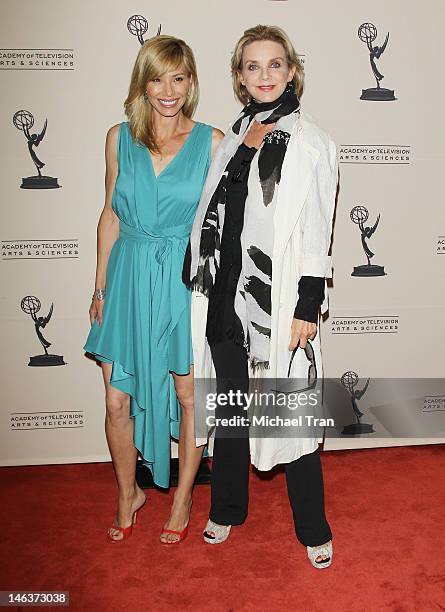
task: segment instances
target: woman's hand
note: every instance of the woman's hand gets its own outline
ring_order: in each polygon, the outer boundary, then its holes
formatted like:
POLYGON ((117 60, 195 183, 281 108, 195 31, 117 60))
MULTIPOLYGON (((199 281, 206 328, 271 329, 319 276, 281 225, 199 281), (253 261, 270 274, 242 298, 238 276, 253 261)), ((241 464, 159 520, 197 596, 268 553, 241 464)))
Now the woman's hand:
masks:
POLYGON ((306 345, 308 339, 313 340, 317 333, 317 324, 303 320, 293 318, 291 329, 291 338, 289 346, 289 350, 292 351, 299 345, 303 349, 306 345))
POLYGON ((94 294, 92 300, 89 311, 90 323, 91 327, 95 319, 97 318, 97 320, 100 327, 101 323, 102 325, 104 300, 99 300, 94 294))

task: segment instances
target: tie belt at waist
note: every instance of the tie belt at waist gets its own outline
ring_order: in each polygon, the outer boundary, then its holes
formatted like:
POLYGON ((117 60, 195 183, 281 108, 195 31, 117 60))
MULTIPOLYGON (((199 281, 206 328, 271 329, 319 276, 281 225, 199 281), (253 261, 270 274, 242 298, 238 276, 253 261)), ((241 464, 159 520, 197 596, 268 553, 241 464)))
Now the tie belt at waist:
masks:
POLYGON ((162 264, 166 257, 171 251, 173 245, 176 241, 180 241, 188 239, 190 235, 192 227, 190 223, 164 228, 157 231, 151 229, 149 230, 141 229, 128 225, 120 219, 120 233, 119 238, 137 240, 147 242, 157 242, 155 253, 155 257, 158 263, 162 264))

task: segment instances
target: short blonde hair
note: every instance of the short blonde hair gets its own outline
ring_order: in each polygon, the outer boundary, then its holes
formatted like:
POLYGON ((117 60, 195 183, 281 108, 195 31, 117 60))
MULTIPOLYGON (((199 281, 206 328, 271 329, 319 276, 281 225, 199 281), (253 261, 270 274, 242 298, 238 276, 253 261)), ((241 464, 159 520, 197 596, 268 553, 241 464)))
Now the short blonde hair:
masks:
POLYGON ((246 104, 251 100, 245 86, 241 84, 239 74, 242 68, 242 60, 245 47, 250 44, 257 41, 271 41, 276 42, 282 45, 285 51, 287 62, 290 68, 296 67, 295 75, 292 79, 296 94, 301 97, 304 87, 304 70, 298 55, 295 50, 292 43, 284 30, 277 26, 258 25, 245 31, 237 43, 233 52, 231 62, 232 83, 235 96, 242 104, 246 104))
POLYGON ((131 132, 134 139, 146 145, 152 153, 160 153, 155 141, 153 130, 153 110, 151 104, 144 99, 147 83, 151 80, 158 77, 167 72, 180 68, 192 78, 186 101, 182 109, 185 116, 190 118, 194 114, 199 98, 199 86, 195 60, 192 50, 183 40, 168 35, 158 35, 147 40, 141 47, 136 58, 132 72, 128 95, 124 103, 125 112, 128 118, 131 132))

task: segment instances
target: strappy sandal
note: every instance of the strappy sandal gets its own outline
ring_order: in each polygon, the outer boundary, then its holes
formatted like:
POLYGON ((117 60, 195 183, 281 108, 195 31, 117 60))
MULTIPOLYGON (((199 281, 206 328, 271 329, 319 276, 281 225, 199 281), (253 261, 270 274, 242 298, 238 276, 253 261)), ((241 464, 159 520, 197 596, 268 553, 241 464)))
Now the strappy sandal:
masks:
POLYGON ((218 544, 224 542, 228 538, 232 525, 220 525, 214 522, 209 519, 203 532, 203 537, 204 541, 210 544, 218 544))
POLYGON ((188 524, 182 531, 174 530, 169 529, 165 528, 162 529, 161 536, 165 534, 171 534, 176 535, 179 537, 177 539, 173 540, 160 540, 161 544, 165 545, 169 545, 178 544, 183 541, 186 537, 188 533, 188 524))
POLYGON ((138 513, 146 503, 148 497, 146 497, 143 502, 133 513, 132 517, 132 521, 130 525, 126 527, 119 526, 116 518, 113 525, 108 531, 107 536, 108 541, 115 543, 124 541, 131 537, 133 530, 133 526, 137 524, 137 517, 138 513), (122 537, 114 537, 110 532, 111 528, 122 534, 122 537))
POLYGON ((169 545, 178 544, 185 540, 187 536, 189 527, 190 516, 193 503, 191 500, 189 508, 189 519, 185 528, 181 531, 168 529, 164 527, 161 532, 160 537, 161 538, 165 534, 172 534, 178 536, 177 539, 171 540, 160 540, 160 543, 164 545, 169 545))
POLYGON ((307 545, 307 551, 308 557, 311 563, 315 568, 320 569, 328 567, 332 564, 333 553, 332 540, 327 543, 319 546, 312 547, 307 545), (323 555, 328 557, 319 561, 316 560, 318 556, 322 556, 323 555))

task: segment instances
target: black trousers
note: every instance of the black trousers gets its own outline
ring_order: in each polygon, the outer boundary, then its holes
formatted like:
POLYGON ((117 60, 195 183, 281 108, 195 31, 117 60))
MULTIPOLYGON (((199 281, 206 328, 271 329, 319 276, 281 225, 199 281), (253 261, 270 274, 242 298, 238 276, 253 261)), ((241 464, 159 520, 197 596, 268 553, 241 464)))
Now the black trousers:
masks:
MULTIPOLYGON (((227 436, 227 427, 216 427, 211 486, 211 502, 210 519, 221 525, 238 525, 246 520, 248 509, 248 482, 250 461, 248 427, 239 425, 239 419, 236 425, 231 427, 230 436, 227 436)), ((307 454, 292 462, 285 465, 288 494, 293 513, 296 536, 301 543, 307 546, 317 546, 332 539, 332 533, 325 517, 323 476, 318 447, 313 453, 307 454)), ((210 346, 217 377, 217 393, 241 392, 248 393, 249 385, 246 350, 228 339, 210 346)), ((218 406, 216 412, 217 418, 247 417, 242 405, 237 407, 231 406, 218 406)))

